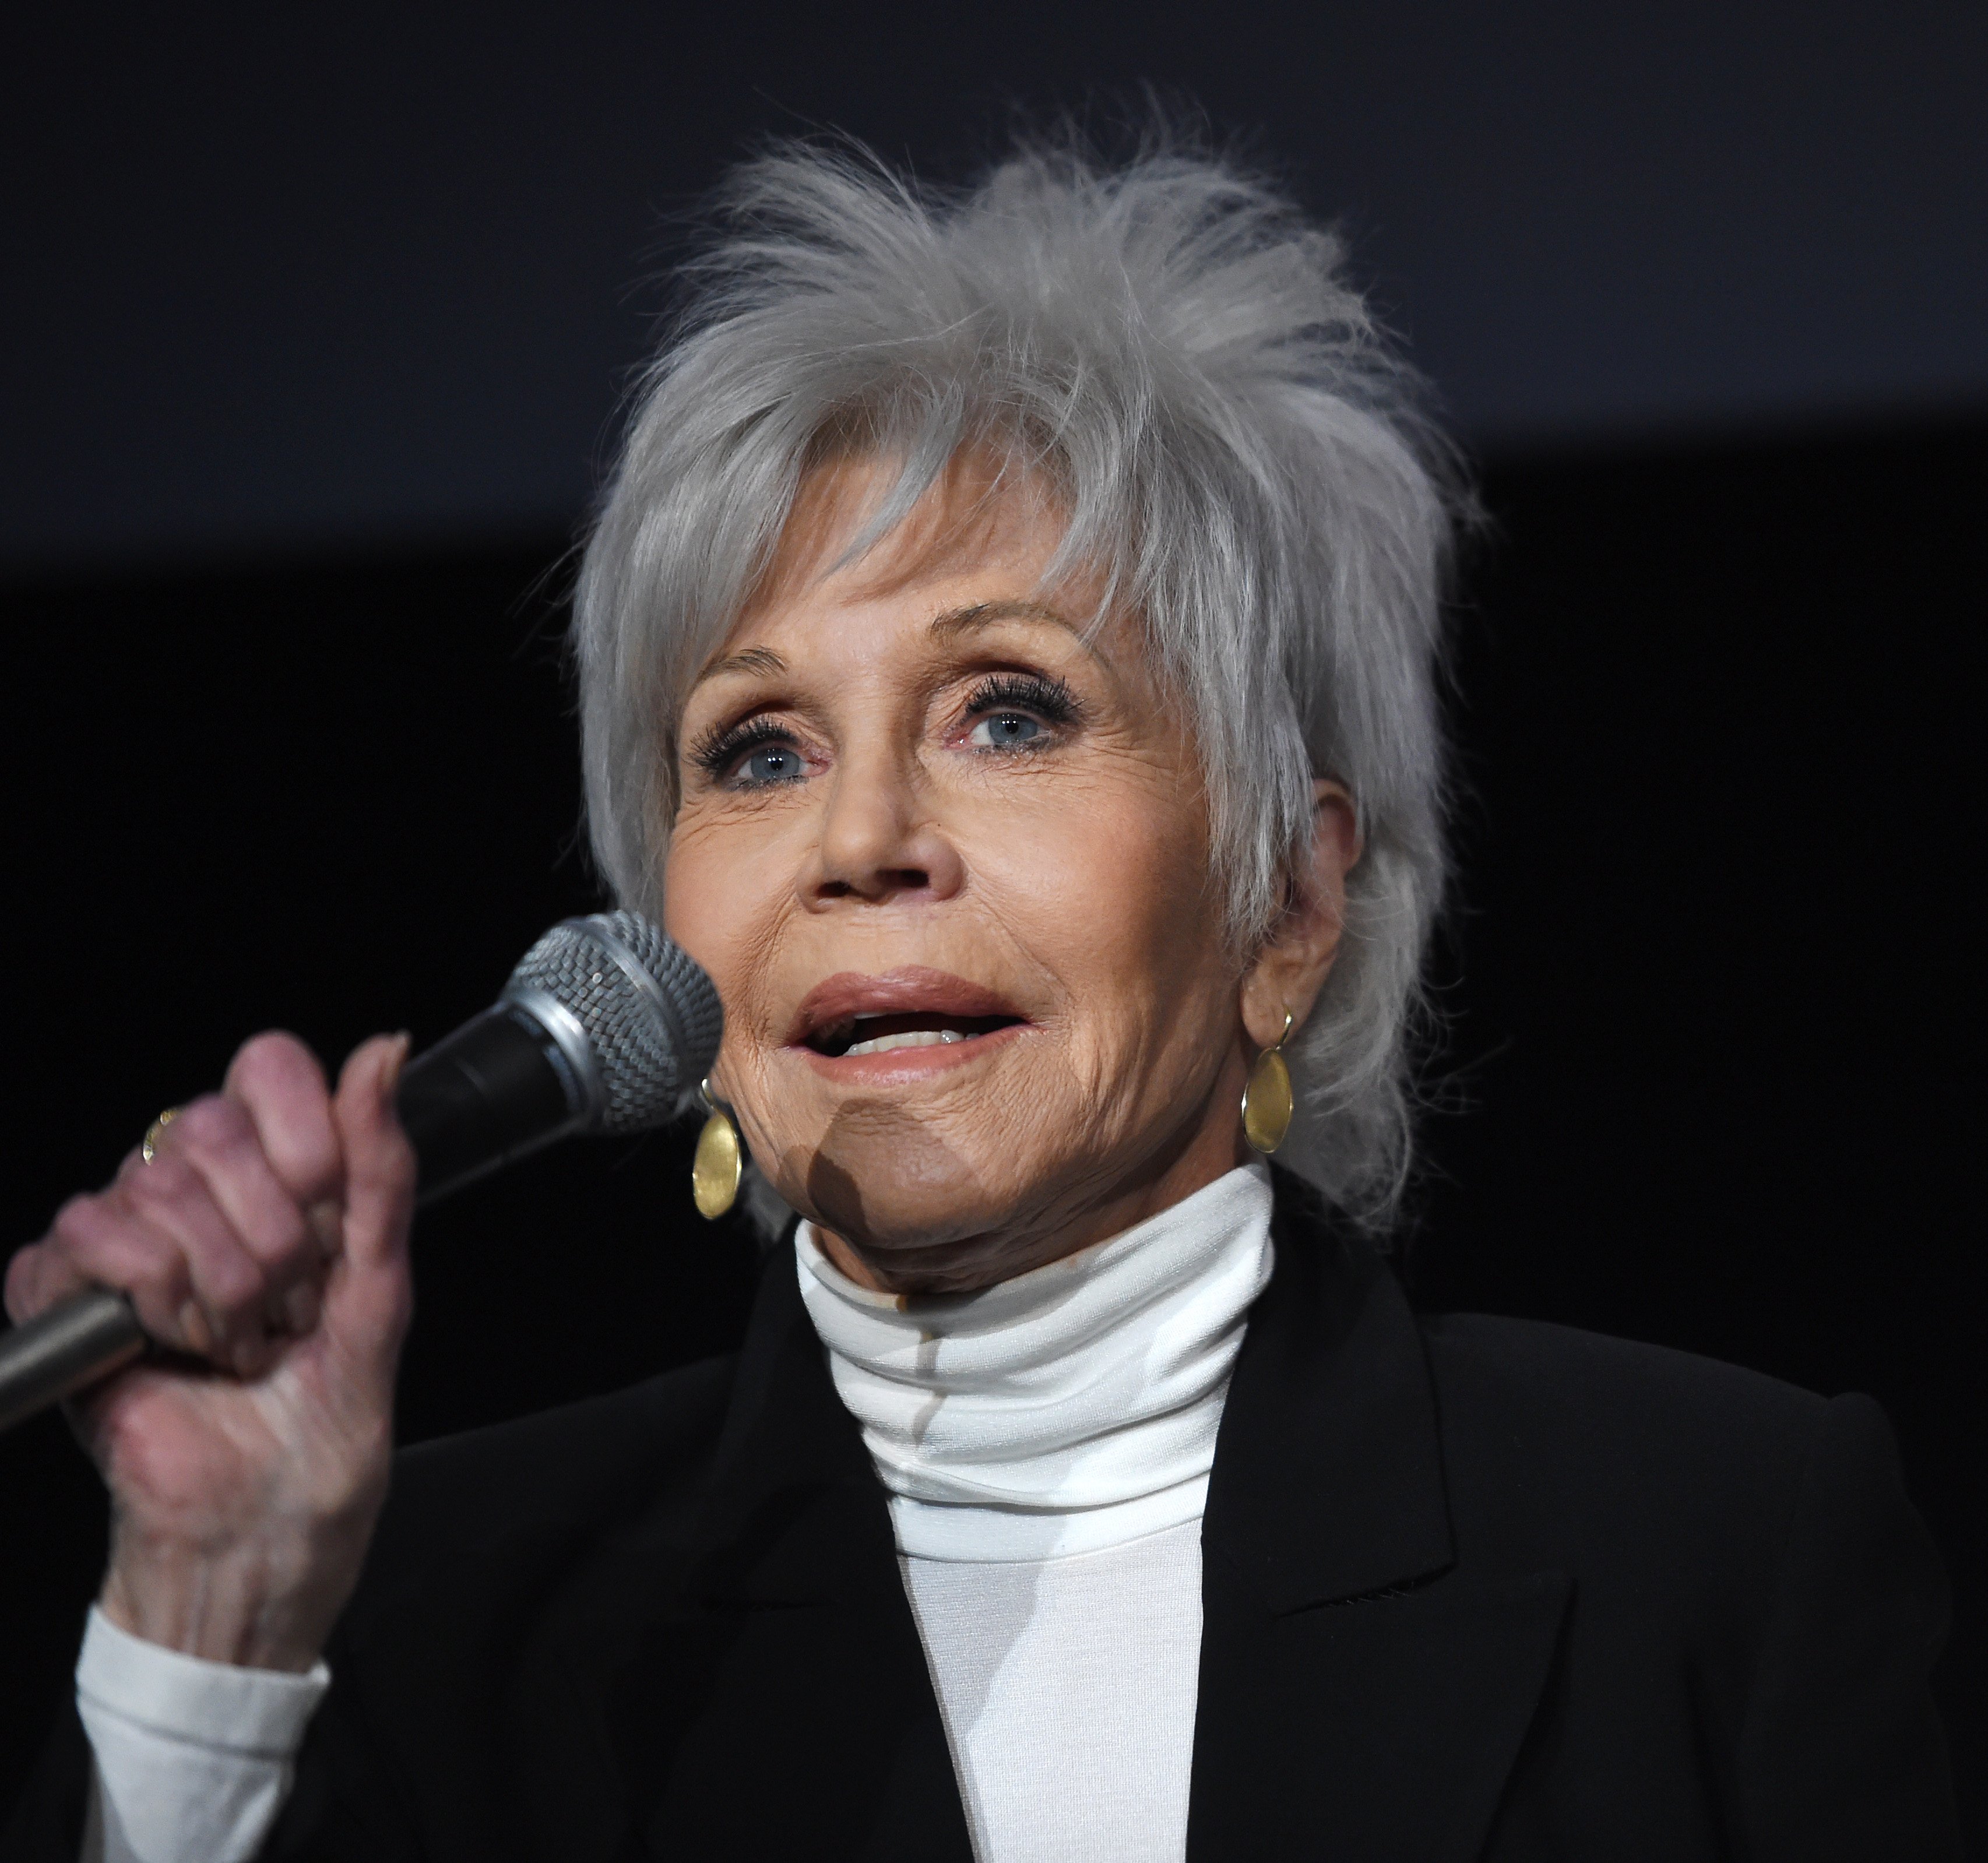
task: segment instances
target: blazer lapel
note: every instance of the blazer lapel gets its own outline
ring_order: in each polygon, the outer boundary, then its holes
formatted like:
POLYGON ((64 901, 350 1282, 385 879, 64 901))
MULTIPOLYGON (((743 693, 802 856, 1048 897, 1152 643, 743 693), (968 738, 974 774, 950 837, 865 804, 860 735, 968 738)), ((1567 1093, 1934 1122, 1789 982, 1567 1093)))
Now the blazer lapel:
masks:
POLYGON ((1452 1863, 1479 1856, 1550 1667, 1568 1593, 1565 1576, 1549 1572, 1469 1573, 1459 1566, 1445 1502, 1434 1393, 1412 1314, 1385 1263, 1333 1236, 1294 1183, 1279 1174, 1274 1276, 1252 1313, 1222 1422, 1204 1526, 1204 1625, 1188 1848, 1191 1863, 1318 1854, 1452 1863))
POLYGON ((898 1566, 886 1500, 855 1423, 839 1400, 784 1252, 763 1279, 707 1495, 689 1554, 649 1567, 651 1594, 674 1594, 640 1614, 605 1695, 610 1740, 640 1843, 671 1859, 789 1856, 871 1863, 972 1858, 971 1845, 938 1707, 898 1566))

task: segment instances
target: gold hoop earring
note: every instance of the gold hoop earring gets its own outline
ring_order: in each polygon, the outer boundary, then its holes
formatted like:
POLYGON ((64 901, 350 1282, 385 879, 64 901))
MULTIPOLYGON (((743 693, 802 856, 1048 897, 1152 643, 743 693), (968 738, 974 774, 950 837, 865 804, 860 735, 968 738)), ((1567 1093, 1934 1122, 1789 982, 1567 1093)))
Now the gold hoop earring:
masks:
POLYGON ((744 1155, 739 1134, 725 1111, 712 1097, 708 1078, 700 1083, 699 1094, 709 1114, 698 1138, 693 1161, 692 1182, 694 1199, 699 1212, 708 1220, 714 1220, 726 1213, 735 1203, 742 1175, 744 1155))
POLYGON ((1295 1022, 1292 1013, 1286 1010, 1284 1028, 1275 1043, 1261 1052, 1253 1065, 1242 1099, 1241 1112, 1246 1138, 1253 1149, 1266 1156, 1276 1153, 1287 1134, 1293 1116, 1294 1104, 1291 1076, 1282 1050, 1295 1022))

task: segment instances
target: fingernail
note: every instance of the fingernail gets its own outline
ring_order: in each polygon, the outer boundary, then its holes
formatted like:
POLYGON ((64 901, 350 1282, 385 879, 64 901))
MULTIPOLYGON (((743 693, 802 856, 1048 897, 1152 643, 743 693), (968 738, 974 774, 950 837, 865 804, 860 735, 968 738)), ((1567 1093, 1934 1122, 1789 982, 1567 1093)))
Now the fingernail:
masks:
POLYGON ((390 1097, 397 1090, 401 1074, 411 1050, 411 1035, 405 1030, 398 1033, 392 1038, 394 1045, 383 1067, 381 1074, 381 1090, 384 1097, 390 1097))
POLYGON ((283 1312, 289 1331, 299 1337, 309 1333, 316 1324, 320 1307, 316 1285, 306 1281, 292 1287, 283 1297, 283 1312))
POLYGON ((326 1199, 309 1206, 305 1212, 306 1224, 323 1258, 329 1260, 336 1258, 343 1246, 342 1207, 336 1199, 326 1199))
POLYGON ((211 1354, 215 1338, 204 1313, 197 1301, 190 1299, 183 1303, 178 1313, 178 1324, 183 1337, 191 1352, 203 1357, 211 1354))

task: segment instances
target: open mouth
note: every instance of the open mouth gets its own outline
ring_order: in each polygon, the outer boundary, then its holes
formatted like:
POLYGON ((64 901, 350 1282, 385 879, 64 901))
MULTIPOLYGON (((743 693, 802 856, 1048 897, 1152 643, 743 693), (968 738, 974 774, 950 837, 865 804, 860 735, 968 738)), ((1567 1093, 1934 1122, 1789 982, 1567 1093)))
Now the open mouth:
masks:
POLYGON ((851 1016, 821 1026, 809 1036, 806 1045, 816 1053, 833 1058, 881 1053, 901 1049, 955 1044, 1014 1025, 1023 1019, 1011 1016, 964 1016, 931 1013, 911 1013, 851 1016))
MULTIPOLYGON (((913 965, 877 976, 845 972, 825 979, 810 991, 799 1006, 787 1040, 825 1060, 856 1060, 912 1050, 947 1049, 963 1061, 975 1044, 1027 1023, 1017 1006, 994 989, 955 975, 913 965)), ((945 1066, 935 1053, 925 1066, 945 1066)))

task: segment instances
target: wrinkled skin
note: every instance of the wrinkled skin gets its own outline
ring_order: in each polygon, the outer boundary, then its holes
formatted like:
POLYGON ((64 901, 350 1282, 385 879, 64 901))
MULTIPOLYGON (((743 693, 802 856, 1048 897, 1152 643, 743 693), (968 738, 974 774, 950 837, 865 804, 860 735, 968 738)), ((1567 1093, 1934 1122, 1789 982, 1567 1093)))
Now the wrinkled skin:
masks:
POLYGON ((191 1362, 144 1365, 122 1374, 74 1408, 74 1422, 111 1495, 111 1559, 100 1602, 114 1623, 149 1640, 214 1660, 300 1672, 313 1663, 357 1576, 387 1481, 394 1374, 412 1307, 406 1250, 415 1161, 391 1110, 405 1038, 377 1037, 354 1053, 333 1095, 316 1060, 293 1036, 267 1033, 244 1045, 221 1093, 191 1103, 167 1128, 152 1163, 130 1153, 109 1188, 66 1204, 48 1237, 15 1257, 6 1279, 7 1309, 20 1322, 92 1282, 130 1290, 147 1332, 191 1362))
MULTIPOLYGON (((1040 587, 1062 529, 1053 503, 1023 484, 1000 492, 969 458, 860 562, 839 563, 881 470, 859 460, 819 469, 805 487, 772 572, 688 698, 666 878, 668 928, 717 980, 728 1016, 714 1086, 734 1108, 756 1158, 852 1278, 881 1290, 945 1292, 988 1285, 1116 1232, 1219 1177, 1244 1156, 1236 1107, 1253 1054, 1309 1013, 1331 963, 1357 841, 1350 799, 1320 780, 1310 866, 1290 875, 1290 909, 1257 949, 1232 949, 1213 894, 1202 783, 1180 705, 1156 681, 1134 617, 1087 631, 1096 590, 1040 587), (868 1055, 837 1053, 837 1017, 888 1012, 946 1026, 958 1039, 868 1055)), ((111 1559, 100 1602, 115 1623, 158 1643, 219 1661, 301 1671, 315 1661, 359 1574, 387 1482, 395 1368, 412 1308, 407 1250, 415 1161, 391 1110, 405 1039, 380 1036, 354 1052, 335 1090, 294 1037, 267 1033, 242 1047, 220 1093, 194 1103, 168 1128, 151 1165, 132 1153, 105 1191, 74 1199, 8 1270, 6 1307, 18 1323, 91 1283, 129 1290, 150 1334, 182 1356, 121 1374, 73 1412, 112 1496, 111 1559)))
POLYGON ((986 1285, 1119 1231, 1230 1170, 1244 1155, 1236 1109, 1253 1053, 1309 1012, 1330 963, 1356 844, 1351 801, 1336 783, 1317 783, 1317 854, 1290 913, 1261 949, 1234 952, 1211 886, 1205 805, 1183 709, 1158 682, 1136 620, 1120 616, 1088 637, 1094 588, 1040 589, 1062 529, 1049 501, 1013 490, 995 499, 969 459, 889 538, 854 565, 838 565, 879 483, 879 468, 856 462, 819 472, 798 506, 777 570, 690 697, 682 726, 679 806, 666 871, 667 928, 714 975, 727 1007, 726 1040, 713 1084, 735 1106, 751 1151, 788 1202, 820 1224, 846 1273, 889 1290, 950 1291, 986 1285), (931 1060, 894 1077, 852 1080, 793 1037, 810 992, 835 975, 894 976, 908 969, 939 972, 987 990, 1023 1021, 1002 1041, 910 1052, 931 1060), (714 739, 774 729, 783 776, 756 781, 752 760, 712 762, 714 739), (1057 702, 1028 718, 1032 684, 1057 702))

